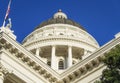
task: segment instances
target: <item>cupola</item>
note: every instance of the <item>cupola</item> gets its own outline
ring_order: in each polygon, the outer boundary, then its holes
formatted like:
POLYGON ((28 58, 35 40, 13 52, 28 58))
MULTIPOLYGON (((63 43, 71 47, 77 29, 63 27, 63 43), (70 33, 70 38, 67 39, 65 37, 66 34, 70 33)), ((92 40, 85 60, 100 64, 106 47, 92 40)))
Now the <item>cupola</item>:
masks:
POLYGON ((60 8, 57 13, 55 13, 53 17, 54 19, 59 18, 67 19, 67 15, 65 13, 64 14, 60 8))

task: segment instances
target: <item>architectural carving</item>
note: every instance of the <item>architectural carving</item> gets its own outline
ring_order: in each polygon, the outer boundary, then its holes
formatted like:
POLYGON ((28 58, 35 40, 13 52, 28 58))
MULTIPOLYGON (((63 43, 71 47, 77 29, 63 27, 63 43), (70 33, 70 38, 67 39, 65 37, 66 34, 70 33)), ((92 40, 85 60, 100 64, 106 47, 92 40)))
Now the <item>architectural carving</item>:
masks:
POLYGON ((13 72, 9 70, 4 67, 1 63, 0 61, 0 83, 3 83, 4 81, 7 77, 9 75, 13 72))

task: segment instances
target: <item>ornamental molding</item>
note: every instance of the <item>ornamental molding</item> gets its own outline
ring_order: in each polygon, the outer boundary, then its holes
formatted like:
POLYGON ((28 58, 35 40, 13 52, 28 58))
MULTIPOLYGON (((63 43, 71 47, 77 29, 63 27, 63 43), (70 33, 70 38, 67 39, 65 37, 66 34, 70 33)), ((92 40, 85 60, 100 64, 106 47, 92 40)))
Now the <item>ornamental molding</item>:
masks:
POLYGON ((58 28, 56 27, 64 27, 64 29, 67 29, 68 31, 68 29, 80 32, 81 33, 86 34, 86 31, 83 30, 78 27, 67 24, 50 24, 52 25, 48 25, 41 27, 43 28, 36 29, 30 34, 25 38, 25 39, 29 37, 30 35, 31 37, 33 33, 34 34, 42 32, 46 30, 51 29, 57 30, 58 28))
POLYGON ((74 81, 78 79, 79 78, 81 78, 90 73, 91 72, 92 72, 98 69, 104 65, 101 65, 101 58, 104 57, 104 53, 108 52, 109 50, 113 48, 117 45, 120 44, 120 37, 112 40, 100 48, 95 52, 92 54, 87 58, 79 62, 73 66, 69 68, 62 73, 60 74, 56 72, 44 63, 41 61, 36 57, 32 54, 20 44, 14 40, 9 37, 9 36, 4 33, 0 33, 0 48, 1 52, 7 51, 8 52, 12 54, 14 58, 15 57, 19 60, 23 62, 23 64, 27 64, 27 66, 33 70, 38 74, 43 77, 43 78, 51 83, 69 83, 74 81), (4 50, 4 51, 2 50, 3 48, 4 50), (88 72, 89 70, 89 73, 88 72))
MULTIPOLYGON (((46 37, 36 40, 28 42, 22 45, 25 47, 31 47, 33 45, 38 44, 38 45, 42 43, 45 43, 49 42, 52 41, 50 42, 55 41, 53 42, 57 41, 55 42, 59 41, 63 41, 62 44, 65 45, 63 44, 67 45, 68 45, 68 44, 73 42, 74 43, 81 44, 79 43, 86 45, 87 47, 87 45, 92 47, 98 49, 98 47, 88 42, 81 40, 83 39, 80 40, 79 38, 79 40, 76 38, 65 37, 59 36, 61 37, 53 36, 55 37, 51 36, 53 37, 46 37), (67 44, 63 42, 69 42, 67 44)), ((50 43, 48 43, 48 44, 49 44, 50 43)), ((43 44, 43 45, 44 45, 45 44, 43 44)))
POLYGON ((53 36, 52 37, 54 38, 62 36, 60 37, 65 38, 63 37, 70 39, 70 38, 73 39, 78 40, 79 39, 84 40, 84 42, 91 43, 90 42, 92 43, 93 43, 93 46, 97 46, 97 44, 99 48, 99 46, 97 42, 90 34, 85 31, 80 29, 77 27, 68 25, 60 24, 54 24, 52 25, 45 26, 39 29, 34 31, 26 37, 23 41, 24 45, 25 44, 27 40, 27 42, 32 41, 30 39, 34 40, 35 38, 36 40, 36 35, 39 36, 41 37, 39 38, 43 38, 43 39, 47 37, 48 38, 50 37, 42 34, 44 34, 47 33, 45 34, 50 33, 51 34, 52 32, 53 36), (54 33, 58 33, 61 32, 65 34, 61 36, 62 35, 58 35, 54 33), (70 30, 71 35, 72 34, 74 34, 74 36, 73 37, 67 34, 70 30), (87 39, 88 40, 87 41, 86 41, 85 39, 87 39), (83 38, 83 39, 81 38, 82 36, 83 38), (89 42, 88 41, 89 38, 89 41, 89 42), (41 35, 43 36, 40 36, 41 35))

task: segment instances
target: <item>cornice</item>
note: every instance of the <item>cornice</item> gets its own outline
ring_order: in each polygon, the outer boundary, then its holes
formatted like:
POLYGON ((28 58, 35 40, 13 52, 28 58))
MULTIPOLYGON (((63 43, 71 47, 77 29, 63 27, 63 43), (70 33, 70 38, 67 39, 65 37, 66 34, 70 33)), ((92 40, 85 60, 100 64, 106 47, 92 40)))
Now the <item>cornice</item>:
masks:
POLYGON ((56 28, 58 27, 62 27, 60 26, 65 27, 65 29, 75 30, 76 31, 86 34, 87 32, 75 26, 70 25, 66 24, 50 24, 52 25, 48 25, 44 26, 41 28, 34 30, 32 33, 25 37, 26 38, 22 41, 24 41, 30 36, 34 34, 39 33, 42 31, 50 29, 55 29, 55 30, 60 28, 56 28))
POLYGON ((47 36, 49 37, 45 37, 32 41, 28 42, 23 45, 25 47, 29 47, 35 44, 39 44, 43 42, 47 42, 46 43, 51 41, 55 41, 53 42, 62 40, 63 41, 63 45, 65 40, 66 41, 70 43, 70 42, 81 43, 92 47, 98 49, 98 47, 91 43, 79 38, 79 39, 74 37, 70 37, 64 36, 65 37, 61 36, 50 36, 52 37, 47 36))

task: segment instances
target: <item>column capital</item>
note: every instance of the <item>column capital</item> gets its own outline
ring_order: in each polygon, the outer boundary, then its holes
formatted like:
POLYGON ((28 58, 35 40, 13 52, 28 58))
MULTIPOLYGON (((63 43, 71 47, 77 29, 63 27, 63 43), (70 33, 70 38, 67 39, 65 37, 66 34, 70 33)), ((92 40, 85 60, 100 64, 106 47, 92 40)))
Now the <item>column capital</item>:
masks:
POLYGON ((72 47, 72 45, 68 45, 68 47, 72 47))
POLYGON ((41 51, 41 47, 37 48, 35 48, 41 51))
POLYGON ((56 45, 51 45, 51 47, 56 47, 56 45))

